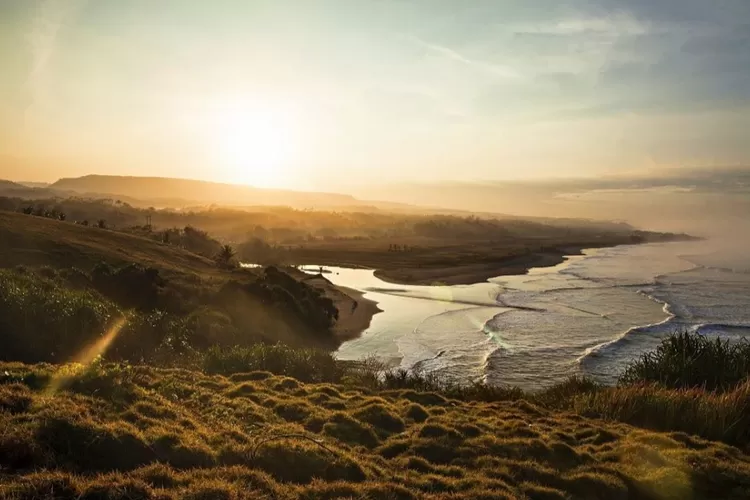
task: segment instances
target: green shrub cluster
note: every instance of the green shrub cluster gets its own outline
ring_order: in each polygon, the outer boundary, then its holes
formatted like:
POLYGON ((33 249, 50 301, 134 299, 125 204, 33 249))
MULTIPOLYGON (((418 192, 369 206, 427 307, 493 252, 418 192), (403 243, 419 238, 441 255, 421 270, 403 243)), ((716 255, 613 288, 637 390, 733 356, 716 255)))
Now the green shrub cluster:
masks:
POLYGON ((67 362, 104 337, 120 321, 124 322, 106 350, 108 359, 139 361, 149 360, 161 350, 168 349, 175 355, 182 353, 190 348, 190 334, 184 319, 161 311, 141 312, 123 309, 94 290, 68 287, 53 278, 23 270, 0 270, 0 338, 3 348, 0 352, 0 359, 29 362, 67 362))
POLYGON ((621 384, 656 383, 671 388, 691 388, 700 387, 710 390, 732 390, 750 376, 750 343, 745 341, 735 342, 718 338, 711 339, 699 334, 687 332, 681 332, 668 337, 652 352, 646 353, 628 367, 621 379, 621 384))
POLYGON ((0 270, 0 342, 7 346, 0 350, 0 359, 30 362, 65 362, 99 339, 120 320, 124 319, 124 325, 107 349, 106 359, 182 364, 187 354, 191 359, 195 353, 216 345, 228 348, 237 345, 251 346, 259 342, 282 338, 269 328, 288 329, 290 322, 305 333, 290 333, 284 339, 302 344, 336 345, 330 329, 338 313, 332 301, 310 286, 296 281, 281 271, 270 269, 259 279, 243 284, 232 282, 216 292, 209 289, 202 291, 204 304, 190 307, 186 300, 171 300, 164 293, 164 281, 157 270, 134 265, 116 268, 100 263, 90 274, 76 269, 59 271, 49 268, 28 269, 22 268, 0 270))

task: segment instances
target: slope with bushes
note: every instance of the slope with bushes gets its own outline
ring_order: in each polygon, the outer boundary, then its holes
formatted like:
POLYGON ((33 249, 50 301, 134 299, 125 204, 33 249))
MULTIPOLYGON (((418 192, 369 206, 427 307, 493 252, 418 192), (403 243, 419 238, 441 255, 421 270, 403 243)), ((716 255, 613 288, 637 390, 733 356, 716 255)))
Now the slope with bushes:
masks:
POLYGON ((150 360, 164 346, 185 351, 206 348, 211 345, 249 345, 256 342, 283 342, 293 345, 335 348, 340 342, 333 330, 339 312, 324 290, 299 281, 276 269, 234 269, 177 247, 122 233, 55 220, 19 214, 0 212, 0 342, 12 346, 0 351, 0 359, 61 362, 105 333, 115 320, 124 318, 128 324, 109 353, 117 358, 135 361, 150 360))

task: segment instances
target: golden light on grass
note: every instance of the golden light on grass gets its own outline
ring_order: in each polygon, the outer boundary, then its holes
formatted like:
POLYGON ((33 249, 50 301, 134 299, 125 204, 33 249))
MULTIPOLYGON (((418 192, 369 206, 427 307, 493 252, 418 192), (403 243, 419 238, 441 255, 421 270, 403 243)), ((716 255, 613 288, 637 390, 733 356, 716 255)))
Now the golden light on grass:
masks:
POLYGON ((126 317, 119 317, 112 325, 103 336, 90 345, 86 347, 68 363, 61 365, 52 377, 48 386, 44 392, 44 396, 52 396, 59 390, 64 387, 74 379, 82 375, 95 360, 104 354, 111 344, 117 337, 127 322, 126 317))

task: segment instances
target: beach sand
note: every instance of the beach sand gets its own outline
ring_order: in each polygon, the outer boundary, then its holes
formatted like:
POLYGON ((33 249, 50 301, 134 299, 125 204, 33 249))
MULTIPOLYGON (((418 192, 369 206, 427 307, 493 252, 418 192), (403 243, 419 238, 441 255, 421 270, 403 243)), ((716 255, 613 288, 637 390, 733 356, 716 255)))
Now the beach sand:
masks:
POLYGON ((532 268, 555 266, 563 262, 568 255, 580 255, 582 248, 576 247, 567 247, 559 252, 537 252, 521 256, 511 257, 501 261, 472 263, 468 262, 464 265, 444 267, 405 268, 381 270, 375 271, 375 276, 384 281, 395 284, 424 285, 465 285, 479 283, 498 276, 526 274, 532 268))
POLYGON ((356 338, 369 327, 373 316, 382 311, 374 301, 364 298, 364 292, 345 287, 337 286, 332 283, 322 275, 312 275, 293 269, 287 271, 298 279, 323 291, 326 297, 331 298, 339 312, 339 316, 333 330, 338 340, 342 342, 356 338))

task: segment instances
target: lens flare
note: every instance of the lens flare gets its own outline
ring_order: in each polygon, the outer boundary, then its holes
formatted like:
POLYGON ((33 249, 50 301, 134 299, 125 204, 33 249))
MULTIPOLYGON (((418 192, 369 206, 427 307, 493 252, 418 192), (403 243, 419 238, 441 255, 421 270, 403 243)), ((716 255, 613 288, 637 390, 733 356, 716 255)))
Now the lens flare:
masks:
POLYGON ((112 325, 103 336, 90 345, 86 347, 68 363, 61 366, 54 374, 47 388, 44 392, 44 396, 52 396, 59 390, 84 373, 91 363, 106 352, 107 349, 120 333, 127 322, 126 317, 119 317, 112 325))

